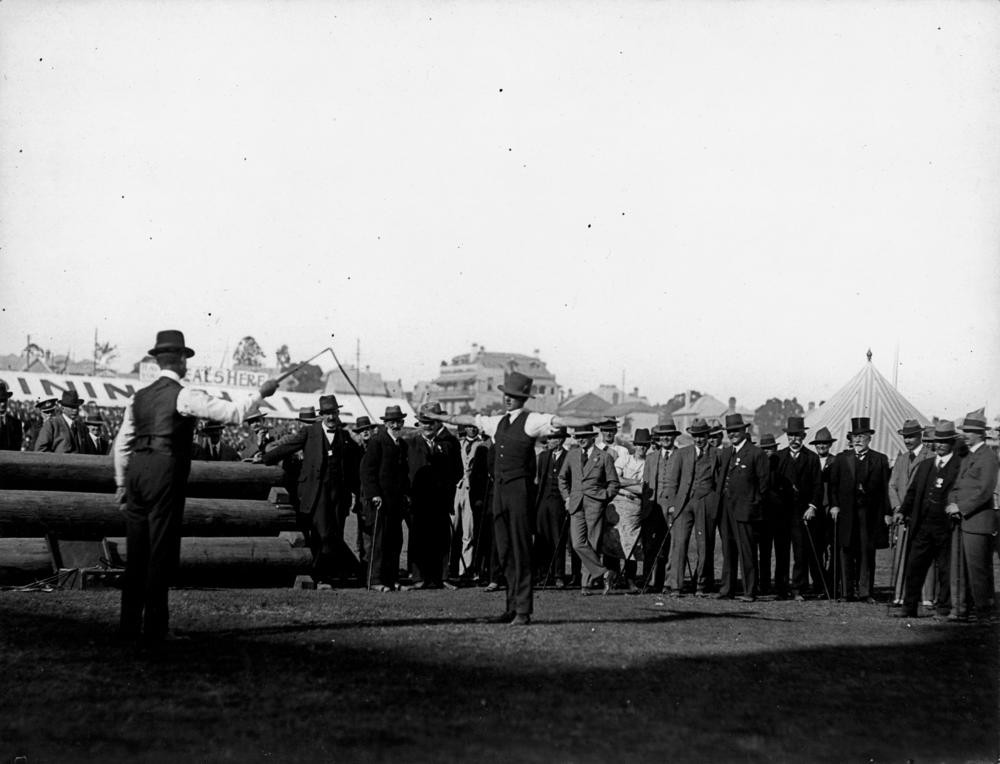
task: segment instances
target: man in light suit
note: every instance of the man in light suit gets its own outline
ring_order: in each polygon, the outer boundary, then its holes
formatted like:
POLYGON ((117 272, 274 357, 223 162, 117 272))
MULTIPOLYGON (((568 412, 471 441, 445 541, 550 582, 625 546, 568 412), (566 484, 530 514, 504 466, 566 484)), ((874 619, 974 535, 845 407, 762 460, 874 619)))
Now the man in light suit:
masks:
POLYGON ((83 425, 78 421, 78 411, 83 402, 73 390, 63 391, 60 401, 60 412, 46 420, 42 425, 35 444, 35 450, 40 452, 63 453, 86 453, 83 449, 83 439, 86 435, 86 431, 83 425))
MULTIPOLYGON (((994 539, 998 531, 997 512, 994 507, 993 496, 998 476, 998 461, 994 452, 985 442, 986 423, 984 409, 966 415, 961 427, 970 453, 963 459, 957 479, 948 497, 949 503, 946 510, 955 520, 961 522, 961 536, 969 591, 974 607, 974 616, 980 619, 990 619, 991 603, 994 594, 992 562, 994 539)), ((967 614, 965 602, 953 601, 952 617, 963 618, 967 614)))
POLYGON ((584 594, 588 593, 591 581, 603 578, 605 594, 609 593, 616 583, 617 575, 602 564, 598 551, 603 533, 606 506, 617 494, 620 484, 613 457, 595 446, 597 432, 588 426, 575 427, 574 436, 580 447, 568 454, 559 473, 560 490, 570 517, 570 537, 574 549, 580 557, 585 569, 582 578, 581 589, 584 594))
POLYGON ((641 544, 644 551, 643 572, 646 588, 654 592, 660 592, 665 585, 669 547, 667 518, 668 498, 666 489, 667 481, 667 469, 672 454, 676 451, 675 446, 676 437, 681 434, 671 418, 667 418, 664 422, 653 427, 651 434, 655 447, 647 452, 643 479, 645 490, 641 519, 641 544), (662 552, 654 559, 661 548, 662 552))
MULTIPOLYGON (((714 520, 718 508, 711 503, 718 501, 717 485, 719 476, 719 454, 708 442, 712 427, 703 419, 695 418, 688 430, 695 443, 692 447, 679 449, 668 464, 666 484, 668 499, 668 521, 672 524, 671 541, 672 577, 669 583, 672 589, 670 597, 683 597, 683 582, 691 532, 696 526, 702 531, 710 525, 714 531, 714 520)), ((696 535, 696 545, 698 553, 698 567, 694 583, 697 594, 705 595, 706 538, 703 532, 696 535)), ((711 549, 714 555, 714 542, 711 549)))
MULTIPOLYGON (((923 436, 923 429, 917 420, 912 419, 905 421, 898 433, 902 436, 905 448, 898 453, 892 467, 889 484, 889 497, 890 505, 894 518, 899 514, 908 489, 920 463, 935 456, 935 445, 930 440, 925 448, 923 436)), ((896 522, 895 526, 897 539, 894 548, 892 568, 895 586, 898 571, 906 571, 909 567, 907 562, 912 542, 912 527, 896 522)), ((936 580, 933 568, 929 568, 924 586, 924 601, 934 601, 936 580)), ((905 581, 901 581, 902 586, 895 592, 893 604, 902 604, 902 589, 905 585, 905 581)))

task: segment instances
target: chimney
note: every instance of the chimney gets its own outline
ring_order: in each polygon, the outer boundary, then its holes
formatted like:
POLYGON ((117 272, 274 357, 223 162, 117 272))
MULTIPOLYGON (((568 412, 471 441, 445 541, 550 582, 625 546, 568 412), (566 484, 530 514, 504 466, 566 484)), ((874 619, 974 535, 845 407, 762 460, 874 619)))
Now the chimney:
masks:
POLYGON ((683 408, 687 408, 690 404, 690 391, 685 389, 684 394, 684 403, 683 408))
POLYGON ((811 400, 808 404, 808 412, 812 412, 815 408, 815 402, 811 400))
POLYGON ((731 396, 729 399, 729 413, 735 413, 736 409, 736 398, 731 396))
POLYGON ((633 397, 636 399, 640 398, 639 397, 639 389, 638 387, 634 387, 632 393, 633 397))

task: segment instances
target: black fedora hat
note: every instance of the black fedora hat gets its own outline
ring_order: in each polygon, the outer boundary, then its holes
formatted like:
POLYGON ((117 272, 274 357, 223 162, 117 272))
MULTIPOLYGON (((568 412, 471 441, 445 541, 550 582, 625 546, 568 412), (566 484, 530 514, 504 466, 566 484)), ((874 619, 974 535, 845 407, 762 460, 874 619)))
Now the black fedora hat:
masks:
POLYGON ((787 418, 786 426, 783 431, 788 435, 805 435, 805 432, 809 429, 804 424, 804 418, 800 416, 792 416, 787 418))
POLYGON ((750 423, 744 421, 742 414, 736 413, 734 414, 726 414, 724 427, 727 432, 750 428, 750 423))
POLYGON ((699 436, 708 435, 712 432, 712 428, 704 418, 693 418, 691 425, 687 429, 688 433, 693 436, 699 436))
POLYGON ((267 413, 259 410, 247 415, 244 419, 244 423, 251 424, 259 422, 263 420, 267 413))
POLYGON ((759 444, 758 444, 761 449, 776 449, 777 445, 776 440, 774 435, 770 433, 766 433, 761 436, 759 444))
POLYGON ((385 413, 381 418, 384 421, 389 421, 402 420, 406 418, 406 414, 403 413, 400 406, 396 405, 386 406, 385 413))
POLYGON ((875 430, 870 426, 870 417, 851 417, 851 428, 848 434, 852 435, 874 434, 875 430))
POLYGON ((98 410, 87 415, 85 419, 85 424, 89 426, 102 426, 105 422, 104 418, 98 410))
POLYGON ((813 440, 810 441, 810 444, 831 444, 836 441, 827 427, 822 427, 817 432, 813 440))
POLYGON ((677 436, 682 433, 677 429, 673 419, 671 418, 666 418, 663 422, 656 425, 652 428, 651 435, 654 438, 665 436, 677 436))
POLYGON ((358 433, 378 426, 372 422, 369 416, 365 415, 357 417, 352 432, 358 433))
POLYGON ((298 421, 309 423, 317 422, 320 417, 313 406, 306 407, 298 408, 298 421))
POLYGON ((616 431, 619 429, 619 425, 617 419, 612 417, 601 421, 598 425, 598 429, 601 431, 616 431))
POLYGON ((633 446, 648 446, 653 442, 649 430, 645 428, 639 428, 635 430, 633 437, 633 446))
POLYGON ((514 371, 506 375, 503 384, 498 386, 498 390, 510 397, 521 398, 525 399, 534 397, 531 393, 533 379, 519 372, 514 371))
POLYGON ((898 432, 903 438, 921 435, 924 430, 918 421, 914 419, 909 419, 904 422, 902 428, 898 432))
POLYGON ((220 422, 208 421, 203 424, 201 428, 202 432, 206 433, 211 432, 221 431, 225 429, 225 425, 220 422))
POLYGON ((709 423, 711 427, 710 435, 715 435, 720 434, 724 432, 724 428, 722 424, 716 419, 712 419, 709 423))
POLYGON ((569 434, 566 427, 560 426, 554 428, 552 432, 547 436, 547 439, 559 439, 564 440, 568 438, 569 434))
POLYGON ((188 358, 192 357, 196 354, 193 349, 187 347, 183 333, 178 330, 162 330, 157 333, 155 346, 148 351, 149 355, 156 356, 162 353, 172 352, 181 354, 188 358))
POLYGON ((62 393, 59 403, 62 407, 67 408, 77 409, 84 403, 83 399, 79 398, 76 392, 72 390, 67 390, 62 393))
POLYGON ((319 402, 319 410, 318 412, 320 416, 339 413, 340 408, 335 395, 331 394, 321 396, 319 402))
POLYGON ((6 400, 12 397, 13 394, 10 390, 6 382, 0 379, 0 400, 6 400))

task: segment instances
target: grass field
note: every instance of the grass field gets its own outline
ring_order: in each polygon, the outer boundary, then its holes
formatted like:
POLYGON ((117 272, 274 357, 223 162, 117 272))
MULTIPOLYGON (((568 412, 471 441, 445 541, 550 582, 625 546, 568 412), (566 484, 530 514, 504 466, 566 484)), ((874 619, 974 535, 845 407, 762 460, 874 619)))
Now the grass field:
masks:
POLYGON ((27 762, 120 761, 656 761, 811 762, 997 761, 998 647, 996 626, 890 618, 883 604, 758 601, 752 604, 643 596, 581 597, 577 591, 538 591, 535 622, 528 628, 485 624, 480 619, 503 611, 503 596, 474 589, 377 594, 356 590, 323 591, 219 589, 172 591, 172 626, 190 636, 155 656, 140 656, 112 641, 119 606, 117 591, 0 592, 0 763, 25 755, 27 762))

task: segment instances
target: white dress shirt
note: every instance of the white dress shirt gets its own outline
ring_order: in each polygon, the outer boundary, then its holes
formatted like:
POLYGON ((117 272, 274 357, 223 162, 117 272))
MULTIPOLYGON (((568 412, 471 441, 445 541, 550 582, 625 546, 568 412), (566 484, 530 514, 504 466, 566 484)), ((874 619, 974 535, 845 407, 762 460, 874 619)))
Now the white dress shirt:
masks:
POLYGON ((556 429, 553 423, 554 415, 528 411, 521 409, 510 411, 504 414, 491 416, 475 415, 475 425, 484 433, 491 438, 495 438, 496 431, 500 422, 504 417, 508 417, 510 423, 514 423, 521 414, 525 413, 527 417, 524 424, 525 433, 530 437, 536 438, 550 435, 556 429))

